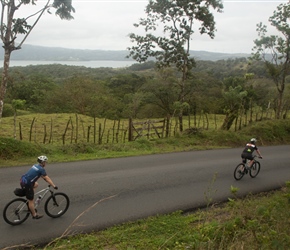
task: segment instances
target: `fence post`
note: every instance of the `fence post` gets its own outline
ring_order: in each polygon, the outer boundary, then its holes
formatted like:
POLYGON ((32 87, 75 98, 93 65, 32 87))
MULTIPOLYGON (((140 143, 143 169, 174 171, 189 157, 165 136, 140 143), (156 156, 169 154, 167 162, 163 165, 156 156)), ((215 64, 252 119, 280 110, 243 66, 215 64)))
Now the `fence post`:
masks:
POLYGON ((29 136, 29 140, 31 143, 32 137, 32 131, 34 123, 36 118, 34 117, 31 124, 30 129, 29 136))
POLYGON ((132 141, 133 136, 132 133, 133 129, 132 131, 132 118, 129 118, 129 124, 128 129, 129 127, 128 137, 128 141, 132 141))
POLYGON ((170 119, 169 115, 167 115, 166 122, 166 138, 170 137, 169 136, 169 130, 170 132, 169 128, 170 124, 170 119))
POLYGON ((96 142, 96 118, 94 115, 94 145, 96 142))

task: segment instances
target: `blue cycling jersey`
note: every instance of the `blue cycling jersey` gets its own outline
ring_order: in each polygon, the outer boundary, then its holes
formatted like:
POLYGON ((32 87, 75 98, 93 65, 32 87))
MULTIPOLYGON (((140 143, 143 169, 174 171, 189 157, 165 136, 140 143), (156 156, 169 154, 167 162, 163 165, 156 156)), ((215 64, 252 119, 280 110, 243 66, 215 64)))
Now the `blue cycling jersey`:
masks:
POLYGON ((39 164, 35 164, 30 168, 28 172, 21 177, 21 185, 27 185, 34 184, 41 176, 45 176, 47 175, 45 169, 39 164))

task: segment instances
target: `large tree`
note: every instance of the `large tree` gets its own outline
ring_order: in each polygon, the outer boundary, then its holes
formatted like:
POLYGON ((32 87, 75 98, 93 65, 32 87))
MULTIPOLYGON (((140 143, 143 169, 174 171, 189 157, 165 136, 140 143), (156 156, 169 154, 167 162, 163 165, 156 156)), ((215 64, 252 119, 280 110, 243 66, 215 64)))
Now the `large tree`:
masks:
MULTIPOLYGON (((131 39, 136 45, 129 48, 129 56, 139 62, 144 62, 153 57, 157 60, 157 66, 161 68, 173 66, 181 73, 179 79, 179 102, 183 103, 185 99, 185 84, 191 74, 191 70, 195 65, 195 60, 190 54, 190 48, 192 37, 194 33, 194 28, 199 28, 200 34, 206 34, 214 39, 215 27, 214 17, 210 10, 215 9, 219 12, 224 8, 220 0, 150 0, 145 11, 148 18, 142 18, 138 24, 134 24, 135 27, 143 26, 146 34, 145 36, 132 33, 129 35, 131 39), (199 22, 196 25, 195 21, 199 22), (160 31, 160 26, 163 34, 160 31)), ((180 126, 180 131, 183 131, 182 118, 182 109, 179 114, 180 126)))
POLYGON ((283 98, 285 87, 285 81, 287 76, 290 72, 290 2, 284 4, 280 4, 269 19, 270 24, 278 31, 279 35, 267 35, 267 26, 261 23, 257 24, 257 29, 259 38, 254 41, 255 45, 253 49, 254 53, 254 59, 263 60, 265 64, 267 70, 271 78, 275 84, 278 94, 275 104, 275 113, 277 119, 281 118, 283 110, 284 101, 283 98))
POLYGON ((51 13, 51 9, 55 9, 55 14, 62 19, 70 20, 73 19, 72 12, 75 11, 72 5, 72 0, 51 0, 41 1, 42 6, 34 13, 30 13, 27 17, 19 18, 15 17, 16 12, 24 5, 36 5, 36 0, 1 0, 1 11, 0 36, 3 43, 4 53, 3 71, 2 76, 2 80, 0 88, 0 120, 3 112, 4 100, 5 96, 7 87, 8 79, 8 73, 11 53, 15 50, 21 49, 22 44, 23 44, 28 36, 40 19, 45 12, 51 13), (19 35, 23 35, 23 37, 20 41, 16 41, 19 35), (30 25, 29 22, 30 20, 32 20, 30 25))

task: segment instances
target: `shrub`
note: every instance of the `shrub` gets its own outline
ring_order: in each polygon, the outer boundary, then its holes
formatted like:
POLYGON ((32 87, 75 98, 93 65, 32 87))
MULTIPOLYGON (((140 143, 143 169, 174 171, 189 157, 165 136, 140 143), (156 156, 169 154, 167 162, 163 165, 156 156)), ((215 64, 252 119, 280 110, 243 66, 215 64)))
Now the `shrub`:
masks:
POLYGON ((20 141, 10 138, 4 138, 0 137, 0 158, 5 160, 10 159, 15 159, 23 157, 30 157, 35 156, 41 154, 41 148, 40 148, 35 144, 34 144, 27 142, 20 141))

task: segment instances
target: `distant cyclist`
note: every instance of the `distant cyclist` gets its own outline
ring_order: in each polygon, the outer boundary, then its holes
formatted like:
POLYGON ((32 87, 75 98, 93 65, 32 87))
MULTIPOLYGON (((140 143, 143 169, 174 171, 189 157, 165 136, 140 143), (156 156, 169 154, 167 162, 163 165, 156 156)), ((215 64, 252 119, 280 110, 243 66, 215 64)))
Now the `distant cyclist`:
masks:
POLYGON ((21 187, 25 189, 25 191, 26 197, 28 201, 28 205, 32 215, 33 219, 39 219, 43 217, 43 215, 40 215, 36 213, 34 205, 34 191, 38 186, 37 180, 41 177, 53 187, 57 190, 57 187, 46 173, 45 169, 44 168, 48 159, 46 156, 39 156, 37 160, 38 163, 33 165, 26 174, 25 174, 21 177, 20 182, 21 187))
POLYGON ((249 143, 247 143, 241 155, 242 158, 244 163, 246 163, 247 159, 251 161, 250 162, 249 167, 251 167, 254 161, 254 157, 253 153, 255 150, 258 154, 260 158, 262 158, 261 154, 259 150, 256 145, 257 140, 254 138, 252 138, 249 143))

